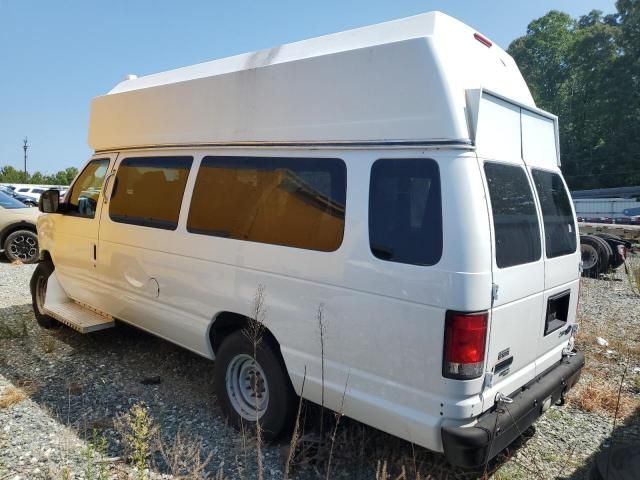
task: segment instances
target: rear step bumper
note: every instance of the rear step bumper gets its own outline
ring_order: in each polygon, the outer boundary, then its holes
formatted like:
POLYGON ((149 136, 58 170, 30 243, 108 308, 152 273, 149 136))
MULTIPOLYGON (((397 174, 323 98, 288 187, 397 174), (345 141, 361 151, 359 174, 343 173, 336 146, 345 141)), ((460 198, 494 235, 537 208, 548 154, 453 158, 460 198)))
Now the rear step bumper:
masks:
POLYGON ((545 400, 551 398, 552 405, 561 400, 565 394, 578 380, 585 361, 583 352, 577 352, 574 356, 566 357, 553 368, 528 384, 520 391, 512 395, 513 403, 506 405, 502 404, 478 418, 478 422, 472 427, 443 426, 441 431, 445 458, 453 465, 470 468, 484 465, 515 440, 541 415, 545 400))

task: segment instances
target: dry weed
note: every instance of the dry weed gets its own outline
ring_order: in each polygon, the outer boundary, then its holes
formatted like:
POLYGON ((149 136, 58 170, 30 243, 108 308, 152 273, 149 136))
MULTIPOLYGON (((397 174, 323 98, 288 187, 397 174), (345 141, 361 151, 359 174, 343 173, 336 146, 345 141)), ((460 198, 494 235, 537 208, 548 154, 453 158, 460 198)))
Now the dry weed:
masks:
MULTIPOLYGON (((179 428, 171 443, 166 443, 159 437, 158 446, 161 455, 171 475, 178 479, 198 480, 209 478, 206 469, 213 457, 212 453, 205 457, 203 454, 202 439, 198 437, 192 438, 184 435, 179 428)), ((223 468, 219 468, 218 475, 222 475, 223 468)))
POLYGON ((23 389, 14 387, 15 386, 9 386, 4 390, 0 396, 0 408, 8 408, 26 399, 29 395, 23 389))
POLYGON ((10 385, 4 389, 0 395, 0 408, 7 408, 24 400, 33 394, 37 389, 35 384, 28 380, 18 380, 15 385, 10 385))
POLYGON ((610 383, 602 378, 592 378, 588 383, 584 382, 579 384, 569 395, 569 401, 582 410, 589 412, 602 414, 612 416, 616 415, 616 408, 618 405, 618 417, 624 418, 632 414, 637 406, 637 401, 625 394, 620 395, 619 407, 618 402, 619 385, 610 383))

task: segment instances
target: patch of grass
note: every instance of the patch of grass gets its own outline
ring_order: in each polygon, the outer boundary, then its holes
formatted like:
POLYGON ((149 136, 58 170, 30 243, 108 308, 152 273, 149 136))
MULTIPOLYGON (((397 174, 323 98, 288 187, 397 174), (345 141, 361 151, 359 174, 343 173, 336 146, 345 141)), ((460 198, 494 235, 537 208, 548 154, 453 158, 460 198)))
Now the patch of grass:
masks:
POLYGON ((107 441, 105 437, 98 435, 96 430, 94 430, 92 439, 84 450, 83 452, 84 464, 84 478, 87 480, 108 480, 109 476, 108 465, 100 460, 107 455, 107 441))
POLYGON ((12 326, 5 323, 0 323, 0 339, 13 339, 27 337, 28 335, 27 325, 25 320, 22 318, 17 326, 12 326))
POLYGON ((547 419, 556 421, 561 419, 562 415, 556 408, 550 408, 545 414, 545 415, 547 419))
POLYGON ((137 480, 146 480, 147 476, 148 462, 151 452, 151 443, 157 431, 152 418, 146 406, 141 402, 135 404, 126 414, 117 418, 114 425, 121 435, 128 455, 136 471, 136 476, 137 480))
POLYGON ((43 352, 47 354, 50 354, 56 351, 57 345, 57 340, 50 334, 44 334, 39 337, 39 345, 43 352))
POLYGON ((8 408, 26 399, 30 394, 26 388, 19 388, 12 385, 4 389, 4 390, 0 396, 0 408, 8 408))
POLYGON ((497 480, 527 480, 531 478, 531 473, 526 469, 518 464, 514 462, 510 462, 503 465, 500 469, 495 472, 494 477, 497 480))
MULTIPOLYGON (((578 384, 578 387, 572 390, 569 397, 571 402, 579 408, 587 412, 597 413, 612 416, 616 415, 616 409, 618 402, 618 395, 619 385, 613 384, 605 380, 593 378, 589 383, 578 384)), ((632 414, 636 406, 636 401, 625 394, 620 395, 620 401, 618 409, 618 417, 624 418, 632 414)))

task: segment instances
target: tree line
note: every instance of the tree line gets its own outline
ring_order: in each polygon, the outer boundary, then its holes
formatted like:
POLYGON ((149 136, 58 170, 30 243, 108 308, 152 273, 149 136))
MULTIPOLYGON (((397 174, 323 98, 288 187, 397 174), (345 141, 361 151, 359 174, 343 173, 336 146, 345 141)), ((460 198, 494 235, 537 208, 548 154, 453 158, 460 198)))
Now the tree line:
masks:
POLYGON ((54 185, 69 185, 78 173, 78 169, 74 167, 70 167, 53 174, 43 174, 37 171, 32 174, 18 170, 11 166, 5 166, 0 168, 0 183, 31 184, 54 185))
POLYGON ((617 0, 615 13, 608 14, 595 10, 575 19, 564 13, 554 10, 530 23, 525 35, 513 41, 507 51, 513 56, 530 88, 538 106, 559 116, 562 168, 571 190, 640 185, 640 0, 617 0))

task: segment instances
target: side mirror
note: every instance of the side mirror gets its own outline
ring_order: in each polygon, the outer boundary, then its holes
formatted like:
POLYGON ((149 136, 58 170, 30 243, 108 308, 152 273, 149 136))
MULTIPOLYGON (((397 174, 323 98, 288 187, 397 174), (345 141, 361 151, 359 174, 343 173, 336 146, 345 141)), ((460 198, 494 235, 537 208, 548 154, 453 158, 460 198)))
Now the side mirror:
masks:
POLYGON ((40 211, 46 213, 56 213, 59 211, 60 201, 60 194, 59 190, 55 189, 49 189, 42 193, 40 197, 38 206, 40 211))

